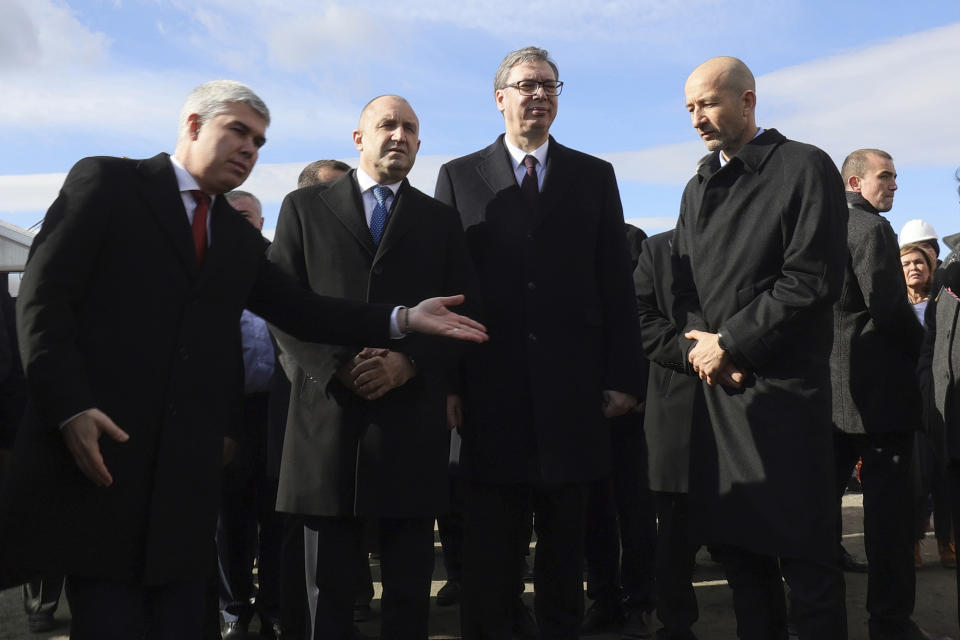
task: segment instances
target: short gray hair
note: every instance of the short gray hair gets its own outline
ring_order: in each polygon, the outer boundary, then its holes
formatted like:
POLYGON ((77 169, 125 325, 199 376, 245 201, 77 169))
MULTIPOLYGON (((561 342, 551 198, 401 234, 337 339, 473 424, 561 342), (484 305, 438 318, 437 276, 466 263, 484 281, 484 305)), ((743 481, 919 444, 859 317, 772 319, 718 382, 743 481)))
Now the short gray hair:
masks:
POLYGON ((548 51, 544 49, 532 46, 529 46, 510 53, 504 58, 497 70, 494 80, 494 91, 505 88, 510 71, 515 65, 542 61, 548 63, 554 72, 555 79, 559 80, 559 74, 557 65, 549 55, 548 51))
POLYGON ((878 149, 866 148, 856 150, 850 153, 845 159, 842 165, 841 170, 842 177, 845 185, 851 176, 855 175, 862 178, 867 168, 868 160, 870 156, 876 156, 888 160, 893 161, 892 157, 888 152, 878 149))
POLYGON ((178 141, 185 139, 189 133, 188 118, 191 114, 197 114, 199 124, 203 124, 228 110, 230 104, 239 103, 245 104, 259 114, 265 121, 268 126, 270 122, 270 115, 267 107, 260 97, 255 94, 247 85, 231 80, 217 80, 207 82, 195 88, 186 99, 180 114, 178 132, 178 141))
POLYGON ((225 199, 229 203, 242 198, 250 198, 256 205, 262 216, 262 205, 259 199, 253 194, 247 191, 239 190, 233 190, 224 194, 225 199))

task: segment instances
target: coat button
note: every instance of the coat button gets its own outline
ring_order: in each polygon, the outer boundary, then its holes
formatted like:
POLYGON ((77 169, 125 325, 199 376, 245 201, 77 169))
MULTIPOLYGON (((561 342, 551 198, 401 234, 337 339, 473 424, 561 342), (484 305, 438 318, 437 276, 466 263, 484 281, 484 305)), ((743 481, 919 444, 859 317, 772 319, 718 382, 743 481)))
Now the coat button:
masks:
POLYGON ((536 289, 536 286, 534 282, 532 281, 531 281, 527 283, 527 288, 532 291, 536 289))
POLYGON ((374 267, 373 271, 375 275, 381 275, 383 271, 383 267, 378 265, 374 267))
POLYGON ((178 356, 179 356, 181 360, 186 360, 190 357, 186 348, 181 346, 178 350, 178 356))
POLYGON ((174 404, 170 403, 169 405, 168 403, 168 411, 170 415, 175 417, 177 414, 177 410, 174 404))
POLYGON ((528 339, 532 342, 536 342, 537 340, 537 338, 535 334, 531 332, 531 333, 528 334, 528 339))

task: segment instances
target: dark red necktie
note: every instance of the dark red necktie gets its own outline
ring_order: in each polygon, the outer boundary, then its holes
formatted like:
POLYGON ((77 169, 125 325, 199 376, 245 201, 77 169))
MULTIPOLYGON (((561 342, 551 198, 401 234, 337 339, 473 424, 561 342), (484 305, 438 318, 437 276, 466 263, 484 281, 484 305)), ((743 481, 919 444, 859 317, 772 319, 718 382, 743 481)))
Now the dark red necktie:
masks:
POLYGON ((194 214, 192 225, 192 233, 198 264, 203 264, 207 248, 207 220, 210 201, 210 197, 206 194, 198 190, 191 191, 197 205, 194 214))
POLYGON ((526 168, 526 173, 522 180, 520 187, 521 193, 524 198, 530 206, 535 206, 538 198, 539 190, 537 175, 536 171, 537 159, 531 155, 526 155, 523 160, 523 163, 526 168))

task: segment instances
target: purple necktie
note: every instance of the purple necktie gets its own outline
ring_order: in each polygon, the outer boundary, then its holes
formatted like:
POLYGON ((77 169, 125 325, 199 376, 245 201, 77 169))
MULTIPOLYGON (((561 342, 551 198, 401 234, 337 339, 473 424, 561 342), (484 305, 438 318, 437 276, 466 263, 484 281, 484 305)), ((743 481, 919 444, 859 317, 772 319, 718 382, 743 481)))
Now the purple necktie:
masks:
POLYGON ((523 163, 526 168, 526 173, 521 183, 520 187, 521 193, 527 203, 532 207, 536 206, 539 192, 538 180, 536 171, 537 159, 531 155, 526 155, 523 160, 523 163))

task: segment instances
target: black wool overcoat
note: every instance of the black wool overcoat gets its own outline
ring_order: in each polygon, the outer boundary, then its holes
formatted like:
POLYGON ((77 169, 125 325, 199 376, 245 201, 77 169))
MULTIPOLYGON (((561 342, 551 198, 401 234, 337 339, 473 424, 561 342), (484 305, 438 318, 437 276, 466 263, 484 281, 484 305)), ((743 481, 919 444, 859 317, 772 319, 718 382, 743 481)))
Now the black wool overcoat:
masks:
MULTIPOLYGON (((690 504, 700 543, 734 545, 767 555, 832 560, 836 552, 835 506, 829 357, 832 344, 832 306, 840 292, 846 261, 847 209, 840 175, 830 158, 816 147, 791 141, 770 128, 745 146, 721 169, 717 151, 705 157, 685 188, 674 242, 678 324, 721 333, 733 361, 750 375, 741 392, 701 384, 706 420, 695 419, 691 443, 690 504)), ((687 352, 693 343, 680 336, 681 348, 687 352)))
POLYGON ((489 147, 441 166, 435 196, 458 209, 466 233, 468 248, 479 278, 490 341, 465 358, 462 374, 464 418, 460 464, 466 475, 487 482, 586 482, 609 474, 610 456, 609 426, 601 414, 601 390, 608 389, 641 395, 643 372, 622 210, 613 168, 609 163, 565 147, 550 139, 545 177, 536 208, 530 208, 523 199, 502 136, 489 147))
POLYGON ((300 337, 335 342, 388 342, 390 305, 370 306, 315 296, 265 260, 262 236, 219 196, 210 212, 210 245, 203 265, 197 263, 191 232, 169 156, 162 154, 147 160, 86 158, 72 168, 31 249, 18 301, 18 330, 30 394, 26 420, 16 443, 13 469, 3 497, 0 525, 0 574, 7 585, 46 571, 148 585, 196 579, 207 574, 219 502, 223 437, 226 426, 237 421, 242 382, 239 319, 244 306, 300 337), (100 438, 104 460, 115 481, 109 488, 98 488, 81 474, 65 446, 58 425, 90 407, 99 408, 131 436, 127 443, 100 438))

